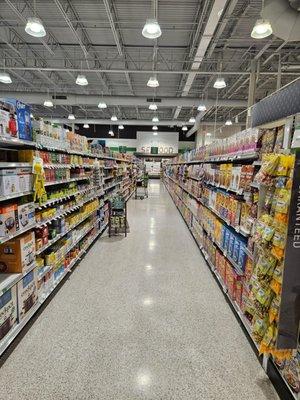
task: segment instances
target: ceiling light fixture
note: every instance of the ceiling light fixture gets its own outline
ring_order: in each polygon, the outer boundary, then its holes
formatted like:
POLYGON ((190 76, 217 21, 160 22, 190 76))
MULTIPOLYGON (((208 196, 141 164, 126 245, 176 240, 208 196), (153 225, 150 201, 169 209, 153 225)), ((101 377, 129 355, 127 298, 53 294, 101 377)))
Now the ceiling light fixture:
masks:
POLYGON ((108 133, 109 135, 114 136, 114 134, 113 130, 110 129, 108 133))
POLYGON ((189 120, 190 123, 195 123, 196 121, 197 120, 193 117, 192 116, 189 120))
POLYGON ((151 39, 155 39, 161 36, 162 33, 161 30, 160 26, 157 20, 155 19, 147 19, 142 31, 142 35, 146 38, 151 39))
POLYGON ((158 107, 157 106, 155 103, 151 103, 149 106, 149 110, 156 111, 158 107))
POLYGON ((88 81, 85 75, 79 74, 76 79, 76 84, 81 86, 85 86, 88 85, 88 81))
POLYGON ((253 28, 251 33, 251 37, 255 39, 262 39, 267 37, 271 35, 273 32, 271 24, 268 19, 258 19, 255 24, 253 28))
POLYGON ((112 122, 113 121, 117 121, 118 119, 116 115, 114 113, 111 117, 112 122))
POLYGON ((71 120, 75 120, 75 115, 71 113, 71 114, 68 115, 68 119, 71 120))
POLYGON ((203 112, 207 110, 206 106, 204 104, 200 104, 197 109, 198 111, 203 112))
POLYGON ((158 134, 157 130, 156 132, 155 130, 153 133, 154 136, 157 136, 158 134))
POLYGON ((226 83, 223 77, 218 77, 214 83, 213 87, 217 89, 221 89, 226 87, 226 83))
POLYGON ((0 72, 0 82, 5 84, 9 84, 12 83, 12 80, 10 76, 7 72, 3 71, 4 72, 0 72))
POLYGON ((152 118, 152 122, 156 122, 154 123, 159 122, 159 118, 156 116, 155 116, 152 118))
POLYGON ((185 124, 182 128, 183 131, 187 131, 188 129, 186 125, 185 124))
POLYGON ((53 103, 50 99, 46 99, 43 104, 44 104, 45 107, 53 107, 53 103))
POLYGON ((30 118, 33 119, 34 117, 32 113, 30 113, 30 118))
POLYGON ((83 128, 87 128, 85 129, 89 128, 89 124, 85 123, 83 126, 83 128))
POLYGON ((31 36, 40 38, 46 36, 46 31, 42 22, 39 18, 35 17, 30 17, 29 19, 28 17, 27 23, 25 27, 25 32, 31 36))
POLYGON ((122 124, 117 127, 121 130, 125 129, 124 128, 124 126, 122 124))
POLYGON ((156 75, 152 75, 152 77, 151 75, 147 83, 147 86, 153 88, 159 87, 159 83, 156 75))
POLYGON ((98 108, 101 109, 106 109, 107 108, 107 104, 106 103, 101 101, 100 103, 99 101, 98 108))
POLYGON ((210 136, 209 137, 213 135, 209 132, 208 133, 207 131, 206 136, 210 136))
POLYGON ((232 125, 232 120, 231 119, 227 119, 225 123, 226 126, 228 126, 232 125))
POLYGON ((156 130, 154 131, 158 130, 158 128, 155 124, 152 128, 152 130, 156 130))

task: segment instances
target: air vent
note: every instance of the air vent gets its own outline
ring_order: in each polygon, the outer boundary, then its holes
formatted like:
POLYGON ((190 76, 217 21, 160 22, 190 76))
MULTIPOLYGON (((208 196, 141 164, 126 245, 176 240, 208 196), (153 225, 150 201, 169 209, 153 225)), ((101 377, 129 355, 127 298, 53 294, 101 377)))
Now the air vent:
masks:
POLYGON ((52 99, 65 100, 67 100, 67 96, 65 95, 52 95, 52 99))
POLYGON ((147 100, 146 101, 150 103, 154 102, 155 103, 161 103, 162 100, 159 98, 147 98, 147 100))

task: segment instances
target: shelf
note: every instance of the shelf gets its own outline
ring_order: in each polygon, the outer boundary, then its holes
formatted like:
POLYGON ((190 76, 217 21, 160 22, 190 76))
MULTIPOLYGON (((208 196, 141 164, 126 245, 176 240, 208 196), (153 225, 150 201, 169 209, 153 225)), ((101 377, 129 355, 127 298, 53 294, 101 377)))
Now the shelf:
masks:
POLYGON ((4 237, 0 237, 0 244, 2 244, 24 233, 35 228, 36 224, 35 223, 31 225, 26 227, 26 228, 19 230, 14 233, 4 237))
POLYGON ((243 161, 247 160, 252 161, 257 159, 258 157, 258 153, 256 152, 242 152, 238 153, 226 156, 213 156, 208 158, 204 160, 181 161, 167 164, 168 165, 176 165, 189 164, 193 164, 212 163, 217 162, 217 163, 226 161, 235 162, 243 161))
POLYGON ((72 178, 58 181, 50 182, 45 182, 44 186, 46 187, 49 186, 63 184, 72 182, 76 181, 85 180, 91 178, 90 176, 81 176, 83 177, 72 178))
POLYGON ((1 196, 0 198, 0 202, 3 201, 4 201, 20 197, 30 195, 34 194, 33 193, 32 191, 28 191, 26 192, 14 193, 14 194, 6 196, 1 196))
POLYGON ((84 248, 58 278, 54 282, 54 283, 47 293, 41 298, 38 301, 31 309, 20 323, 16 324, 16 325, 3 339, 0 343, 0 356, 5 351, 17 336, 30 320, 45 301, 51 294, 56 288, 68 273, 81 258, 83 255, 94 242, 97 238, 97 237, 103 233, 107 226, 106 224, 103 228, 98 231, 96 235, 94 235, 84 248))
POLYGON ((47 169, 60 169, 67 168, 65 169, 78 168, 95 168, 95 164, 44 164, 43 167, 47 169))
POLYGON ((13 162, 0 162, 0 169, 5 168, 17 168, 32 167, 32 165, 31 163, 13 162))
POLYGON ((116 182, 111 185, 107 186, 109 187, 104 187, 104 191, 106 191, 116 186, 117 185, 121 184, 122 181, 118 181, 120 182, 116 182))
POLYGON ((22 147, 26 146, 31 147, 36 147, 36 143, 32 141, 22 140, 23 139, 5 137, 1 136, 0 139, 0 146, 9 147, 22 147))
POLYGON ((28 269, 27 269, 25 273, 0 273, 0 296, 8 290, 14 285, 22 278, 35 268, 36 265, 35 262, 32 262, 28 269))
POLYGON ((92 190, 96 189, 96 187, 92 186, 89 188, 83 189, 73 193, 67 195, 60 198, 55 199, 51 199, 44 203, 40 205, 41 204, 36 204, 35 208, 41 209, 45 208, 58 202, 60 202, 70 198, 71 197, 82 194, 84 194, 89 191, 92 190))

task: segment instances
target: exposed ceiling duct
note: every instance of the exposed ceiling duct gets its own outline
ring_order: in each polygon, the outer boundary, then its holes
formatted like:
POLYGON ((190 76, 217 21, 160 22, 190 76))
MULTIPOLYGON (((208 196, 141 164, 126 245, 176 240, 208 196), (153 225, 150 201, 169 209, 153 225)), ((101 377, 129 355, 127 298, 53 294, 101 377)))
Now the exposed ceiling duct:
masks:
POLYGON ((265 0, 264 7, 261 14, 264 19, 268 19, 270 21, 274 35, 286 41, 300 41, 300 6, 299 8, 300 3, 299 0, 265 0))
MULTIPOLYGON (((221 17, 224 8, 228 0, 215 0, 211 11, 204 30, 197 48, 191 68, 191 70, 188 75, 184 86, 182 92, 183 97, 187 96, 192 86, 194 80, 197 74, 196 71, 198 71, 202 61, 208 48, 218 23, 221 17)), ((174 114, 174 119, 178 118, 181 108, 178 106, 174 114)))
MULTIPOLYGON (((53 105, 67 105, 74 106, 78 105, 97 106, 101 98, 100 96, 84 94, 61 94, 56 96, 52 96, 53 105)), ((147 107, 148 109, 149 104, 153 102, 152 98, 132 96, 105 96, 105 101, 108 106, 132 106, 147 107)), ((26 103, 36 105, 42 105, 47 97, 49 97, 49 93, 31 92, 11 92, 1 92, 1 97, 10 97, 17 98, 26 103)), ((164 98, 158 99, 157 104, 161 107, 173 107, 179 105, 185 107, 193 107, 198 106, 199 100, 198 98, 184 98, 184 99, 175 97, 171 98, 164 98)), ((238 108, 247 106, 247 101, 243 100, 219 100, 219 106, 235 107, 238 108)), ((216 99, 207 99, 205 103, 207 107, 215 104, 216 99)))

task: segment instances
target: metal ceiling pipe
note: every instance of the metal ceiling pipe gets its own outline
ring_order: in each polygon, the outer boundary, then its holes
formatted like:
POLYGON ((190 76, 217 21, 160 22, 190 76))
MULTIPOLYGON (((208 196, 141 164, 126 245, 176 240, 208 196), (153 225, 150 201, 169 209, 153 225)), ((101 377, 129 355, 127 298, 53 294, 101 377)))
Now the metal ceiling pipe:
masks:
MULTIPOLYGON (((83 118, 79 118, 74 121, 75 124, 82 124, 86 123, 92 125, 107 125, 116 126, 121 124, 123 125, 152 126, 153 122, 150 120, 137 120, 139 119, 123 120, 121 119, 113 123, 110 119, 99 119, 83 118)), ((155 125, 160 126, 164 126, 175 127, 173 126, 181 127, 188 124, 181 122, 177 120, 166 120, 164 121, 160 121, 155 125)), ((44 117, 44 120, 56 124, 70 124, 70 120, 66 118, 44 117)), ((215 122, 211 121, 200 121, 209 126, 213 126, 215 122)))
MULTIPOLYGON (((143 70, 137 69, 116 69, 94 68, 74 68, 52 67, 40 67, 24 66, 20 67, 14 66, 8 66, 5 68, 10 70, 33 71, 43 71, 66 72, 97 73, 109 73, 120 74, 124 73, 139 74, 167 74, 165 75, 174 74, 184 74, 188 75, 192 72, 189 70, 155 70, 155 71, 147 69, 143 70)), ((214 76, 221 74, 217 71, 210 71, 198 70, 193 72, 193 74, 200 75, 214 76)), ((222 71, 222 75, 248 75, 251 73, 248 71, 222 71)), ((277 75, 277 71, 261 71, 259 75, 277 75)), ((300 75, 300 73, 290 72, 285 72, 284 75, 300 75)))
MULTIPOLYGON (((67 98, 58 98, 52 97, 54 105, 64 105, 77 106, 81 105, 90 106, 97 106, 100 101, 104 100, 108 106, 121 106, 128 107, 132 106, 147 107, 148 109, 149 104, 153 102, 153 98, 130 96, 104 96, 104 99, 97 95, 80 94, 68 94, 61 93, 56 95, 60 97, 64 96, 67 98)), ((16 91, 12 92, 8 91, 1 91, 1 97, 7 97, 19 99, 25 103, 37 105, 43 105, 45 99, 49 97, 49 93, 31 92, 22 92, 16 91)), ((198 107, 200 100, 199 98, 192 98, 188 97, 182 98, 175 97, 170 98, 158 98, 156 102, 158 108, 163 107, 172 107, 176 106, 191 107, 198 107)), ((229 100, 225 99, 223 100, 218 100, 218 105, 227 107, 242 108, 247 106, 247 101, 243 100, 229 100)), ((204 102, 207 108, 215 104, 216 100, 214 99, 208 99, 204 102)))

